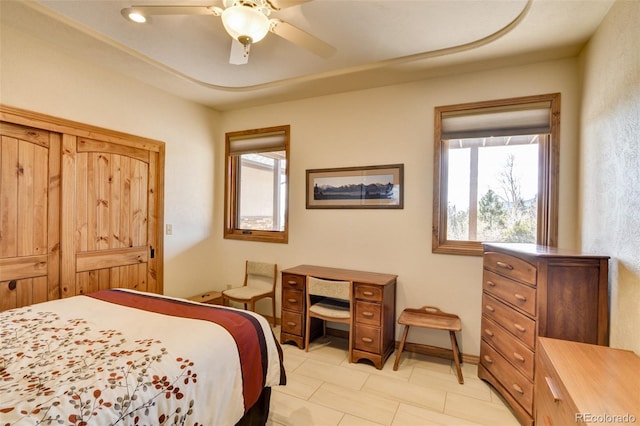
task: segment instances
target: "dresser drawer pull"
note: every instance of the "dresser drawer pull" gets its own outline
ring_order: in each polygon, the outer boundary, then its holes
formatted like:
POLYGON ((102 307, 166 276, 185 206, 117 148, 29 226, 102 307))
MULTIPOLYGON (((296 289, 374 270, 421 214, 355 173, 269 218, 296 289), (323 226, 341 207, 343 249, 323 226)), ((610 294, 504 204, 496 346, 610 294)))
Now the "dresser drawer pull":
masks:
POLYGON ((369 297, 373 296, 375 294, 371 291, 363 291, 363 295, 369 297))
POLYGON ((486 310, 488 310, 490 312, 495 312, 495 308, 494 308, 490 305, 485 305, 486 310))
POLYGON ((292 286, 296 286, 298 284, 297 281, 288 281, 287 283, 292 286))
POLYGON ((293 327, 297 325, 295 322, 289 321, 287 323, 288 326, 293 327))
POLYGON ((513 270, 513 266, 507 263, 499 261, 497 261, 496 264, 499 267, 506 269, 513 270))
POLYGON ((515 293, 514 296, 516 299, 522 302, 526 302, 527 300, 527 298, 525 296, 518 293, 515 293))
POLYGON ((517 392, 522 395, 524 394, 524 392, 522 388, 517 384, 513 383, 515 384, 512 384, 512 388, 517 392))
POLYGON ((497 285, 492 281, 488 280, 487 283, 487 285, 491 287, 495 287, 497 285))
POLYGON ((373 339, 372 339, 368 337, 365 337, 361 338, 362 341, 366 343, 373 343, 373 339))
POLYGON ((553 398, 554 402, 558 402, 561 400, 560 395, 558 391, 552 378, 547 376, 545 376, 545 380, 553 398))
POLYGON ((485 329, 485 334, 486 334, 490 337, 494 337, 494 333, 490 330, 489 329, 485 329))
POLYGON ((493 362, 493 361, 488 355, 484 355, 484 359, 488 364, 492 364, 493 362))
POLYGON ((514 352, 513 355, 515 359, 522 363, 526 362, 525 361, 525 358, 523 356, 516 352, 514 352))
POLYGON ((292 298, 288 298, 290 299, 287 299, 287 303, 288 302, 292 304, 297 304, 297 299, 292 298))
POLYGON ((366 311, 364 312, 362 312, 362 316, 370 318, 373 318, 374 317, 374 313, 366 311))
POLYGON ((526 330, 525 328, 520 325, 516 323, 514 323, 514 328, 519 331, 524 333, 526 330))

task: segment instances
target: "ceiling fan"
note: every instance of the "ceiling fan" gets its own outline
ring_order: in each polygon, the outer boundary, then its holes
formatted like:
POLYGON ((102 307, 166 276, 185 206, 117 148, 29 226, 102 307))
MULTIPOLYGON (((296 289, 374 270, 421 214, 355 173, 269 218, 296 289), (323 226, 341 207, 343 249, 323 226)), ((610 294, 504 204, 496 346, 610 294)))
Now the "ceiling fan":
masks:
POLYGON ((306 32, 288 23, 276 18, 268 18, 272 12, 307 2, 312 0, 222 0, 222 7, 216 6, 191 6, 187 5, 165 6, 156 5, 132 6, 121 10, 122 15, 132 21, 143 24, 148 16, 157 15, 211 15, 221 17, 225 29, 232 38, 232 45, 230 57, 230 63, 239 65, 247 63, 251 45, 260 41, 270 32, 283 38, 324 58, 332 56, 337 51, 334 47, 306 32))

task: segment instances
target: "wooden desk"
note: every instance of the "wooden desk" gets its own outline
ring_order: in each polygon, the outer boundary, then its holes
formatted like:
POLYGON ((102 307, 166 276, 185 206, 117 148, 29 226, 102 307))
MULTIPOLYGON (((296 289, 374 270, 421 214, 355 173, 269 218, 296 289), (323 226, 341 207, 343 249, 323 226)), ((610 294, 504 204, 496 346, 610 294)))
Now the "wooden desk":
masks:
MULTIPOLYGON (((355 297, 355 321, 354 328, 348 338, 353 339, 352 359, 356 362, 361 359, 369 359, 379 370, 395 348, 395 331, 396 275, 341 269, 308 265, 301 265, 291 268, 282 270, 282 282, 281 343, 292 342, 304 350, 305 334, 305 306, 306 296, 305 292, 307 276, 331 280, 347 280, 353 282, 355 297)), ((311 339, 322 333, 321 321, 311 323, 311 339)))
POLYGON ((544 426, 582 424, 634 424, 640 420, 640 358, 634 352, 589 344, 539 337, 538 342, 539 348, 536 354, 538 358, 535 387, 535 411, 536 425, 544 426))

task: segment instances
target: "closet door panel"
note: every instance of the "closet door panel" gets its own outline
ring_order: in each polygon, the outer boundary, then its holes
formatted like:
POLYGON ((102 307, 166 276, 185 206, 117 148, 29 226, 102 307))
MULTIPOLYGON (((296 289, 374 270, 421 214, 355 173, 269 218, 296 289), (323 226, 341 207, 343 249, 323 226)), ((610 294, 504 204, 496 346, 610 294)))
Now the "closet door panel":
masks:
POLYGON ((151 166, 158 167, 158 163, 149 161, 151 154, 148 150, 124 145, 115 142, 95 141, 85 137, 67 141, 68 148, 64 152, 75 159, 69 162, 69 174, 75 176, 75 192, 64 197, 65 202, 77 213, 74 220, 65 226, 72 227, 74 252, 73 259, 64 258, 75 275, 75 286, 69 286, 62 291, 64 295, 84 294, 95 289, 120 287, 159 292, 157 285, 148 287, 148 277, 153 274, 149 261, 154 257, 155 236, 158 224, 157 220, 149 220, 149 206, 157 207, 157 193, 150 188, 155 188, 158 170, 151 171, 151 166))

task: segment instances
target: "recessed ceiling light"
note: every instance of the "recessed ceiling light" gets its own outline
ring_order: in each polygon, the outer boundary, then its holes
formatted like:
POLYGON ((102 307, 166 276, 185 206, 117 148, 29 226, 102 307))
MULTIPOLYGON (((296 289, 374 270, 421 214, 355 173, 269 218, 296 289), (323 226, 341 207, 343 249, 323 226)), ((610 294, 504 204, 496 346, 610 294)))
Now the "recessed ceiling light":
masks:
POLYGON ((143 14, 136 10, 131 8, 124 8, 126 9, 122 9, 122 15, 126 18, 134 22, 139 23, 144 23, 146 22, 146 18, 143 14))

